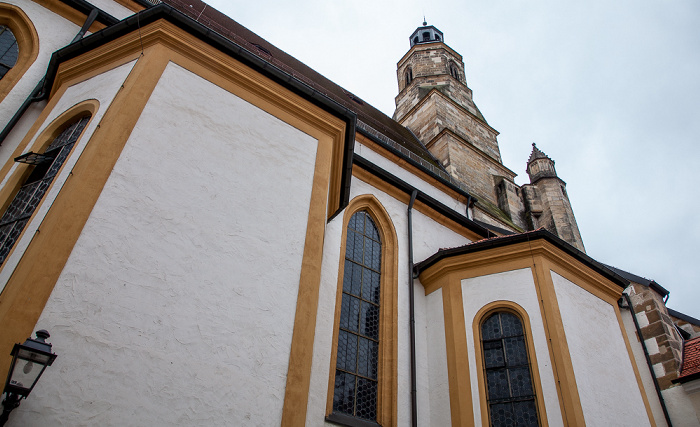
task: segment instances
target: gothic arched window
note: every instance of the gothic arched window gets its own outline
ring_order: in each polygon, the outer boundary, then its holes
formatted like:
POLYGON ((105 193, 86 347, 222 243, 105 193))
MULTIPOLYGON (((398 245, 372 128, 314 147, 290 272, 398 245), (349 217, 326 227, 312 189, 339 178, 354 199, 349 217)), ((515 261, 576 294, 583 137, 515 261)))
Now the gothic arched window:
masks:
POLYGON ((408 67, 410 68, 407 68, 405 77, 406 85, 406 86, 410 84, 413 79, 412 68, 408 67))
POLYGON ((0 79, 2 79, 9 70, 14 67, 18 59, 19 51, 17 41, 12 31, 6 25, 0 25, 0 79))
POLYGON ((510 311, 499 311, 488 316, 481 325, 481 336, 483 352, 483 360, 490 422, 492 426, 538 426, 537 402, 528 357, 527 345, 523 325, 519 317, 510 311))
POLYGON ((333 412, 361 419, 375 421, 377 416, 380 323, 380 277, 382 253, 382 245, 377 227, 367 211, 360 211, 352 215, 348 223, 340 318, 339 325, 337 353, 333 399, 333 412))
POLYGON ((39 154, 30 152, 16 158, 15 161, 32 165, 34 168, 22 185, 0 219, 0 265, 4 261, 48 189, 90 119, 90 115, 76 119, 63 129, 52 141, 43 153, 39 154))
POLYGON ((458 80, 459 80, 459 73, 458 69, 455 64, 450 64, 450 72, 451 76, 458 80))

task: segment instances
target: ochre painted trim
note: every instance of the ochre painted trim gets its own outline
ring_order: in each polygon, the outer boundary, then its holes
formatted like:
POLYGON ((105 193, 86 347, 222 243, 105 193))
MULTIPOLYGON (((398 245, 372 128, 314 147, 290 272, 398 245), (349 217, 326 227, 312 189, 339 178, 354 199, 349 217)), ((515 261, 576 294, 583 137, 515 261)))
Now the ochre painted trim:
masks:
MULTIPOLYGON (((58 0, 31 0, 34 2, 64 18, 78 26, 78 29, 82 27, 86 20, 87 16, 74 8, 58 0)), ((106 25, 100 22, 96 21, 89 27, 89 32, 94 33, 107 27, 106 25)))
POLYGON ((307 229, 303 253, 302 263, 290 354, 281 425, 286 426, 304 425, 306 419, 313 353, 313 349, 321 274, 321 267, 326 219, 329 178, 331 172, 332 138, 322 138, 318 140, 317 155, 313 180, 307 229))
POLYGON ((557 387, 561 410, 565 425, 585 425, 583 414, 572 363, 551 275, 550 270, 566 271, 566 275, 574 272, 586 279, 581 288, 595 287, 596 292, 605 295, 607 299, 612 292, 620 293, 621 289, 616 285, 606 281, 595 272, 555 246, 548 242, 539 239, 531 242, 526 242, 445 258, 421 272, 420 279, 425 289, 426 295, 451 283, 447 278, 456 277, 461 280, 525 268, 532 269, 550 353, 550 358, 557 387))
POLYGON ((396 426, 398 406, 397 401, 398 389, 398 240, 394 226, 389 215, 376 197, 368 194, 355 197, 349 204, 344 213, 334 322, 333 335, 331 350, 329 382, 327 398, 326 416, 332 412, 339 327, 341 309, 348 222, 353 214, 363 210, 367 211, 375 222, 379 231, 382 245, 382 252, 380 280, 380 333, 378 382, 379 386, 377 416, 377 422, 383 426, 396 426))
POLYGON ((492 302, 481 308, 474 317, 472 324, 475 350, 476 366, 478 381, 482 426, 490 427, 490 414, 488 403, 485 377, 484 373, 483 348, 481 334, 481 325, 487 317, 498 312, 509 312, 514 314, 520 319, 523 326, 531 377, 535 393, 539 424, 543 427, 548 427, 548 419, 545 406, 539 371, 533 339, 531 324, 526 310, 516 303, 511 301, 500 300, 492 302))
POLYGON ((341 201, 340 197, 343 165, 346 124, 343 120, 322 109, 232 58, 170 23, 160 20, 141 28, 139 32, 132 32, 113 42, 108 43, 61 64, 51 93, 64 84, 72 84, 89 76, 97 70, 112 66, 118 59, 122 61, 140 52, 142 45, 146 48, 152 45, 161 44, 169 48, 171 61, 221 87, 317 139, 329 137, 332 141, 331 152, 330 187, 327 218, 339 209, 341 201))
MULTIPOLYGON (((93 99, 82 102, 75 105, 63 113, 50 124, 35 141, 29 151, 42 154, 55 138, 64 130, 66 126, 71 124, 79 118, 87 115, 94 116, 99 107, 99 102, 93 99)), ((0 212, 4 213, 7 208, 12 201, 19 190, 33 170, 34 166, 23 164, 17 164, 16 170, 0 190, 0 212)), ((11 257, 17 245, 22 239, 29 225, 33 222, 45 199, 42 200, 34 211, 27 224, 16 241, 7 257, 0 268, 4 267, 11 257)), ((56 182, 55 178, 46 190, 45 195, 50 193, 51 190, 56 182)), ((65 164, 65 162, 56 175, 58 177, 65 164)), ((15 162, 11 158, 7 163, 10 164, 15 162)), ((88 128, 89 124, 84 127, 83 133, 88 128)))
POLYGON ((549 332, 553 358, 552 359, 556 371, 562 405, 562 414, 566 425, 579 426, 585 426, 585 421, 572 362, 556 294, 551 274, 552 266, 544 255, 539 254, 533 257, 535 265, 534 270, 536 283, 539 289, 542 300, 543 318, 547 319, 547 327, 549 332))
MULTIPOLYGON (((414 204, 414 209, 422 214, 427 216, 436 222, 471 241, 479 240, 483 237, 465 227, 439 213, 424 203, 417 200, 414 204)), ((410 201, 410 195, 398 189, 390 184, 367 171, 357 166, 353 166, 352 173, 354 177, 372 186, 407 205, 410 201)))
POLYGON ((442 290, 444 314, 446 347, 451 418, 452 426, 474 426, 474 417, 470 375, 469 370, 469 362, 463 299, 461 283, 459 276, 455 274, 441 278, 443 282, 442 290))
MULTIPOLYGON (((529 242, 525 242, 444 258, 421 272, 420 277, 427 294, 437 289, 433 283, 437 277, 456 271, 470 275, 461 278, 476 277, 485 274, 477 268, 483 266, 492 269, 494 265, 515 261, 515 265, 523 265, 522 260, 527 260, 538 256, 542 256, 551 261, 554 271, 563 276, 576 277, 572 281, 590 292, 603 298, 607 301, 615 301, 620 297, 622 290, 620 286, 607 280, 599 273, 593 270, 553 244, 542 239, 538 239, 529 242), (575 280, 581 280, 580 284, 575 280)), ((508 271, 504 269, 500 271, 508 271)))
POLYGON ((19 53, 17 61, 14 67, 8 71, 0 81, 0 104, 36 59, 39 51, 39 39, 38 34, 30 19, 19 7, 4 3, 0 3, 0 25, 6 25, 13 33, 17 42, 19 53))
MULTIPOLYGON (((13 343, 29 336, 93 207, 148 99, 168 63, 173 62, 206 79, 317 139, 318 145, 307 228, 302 261, 297 309, 294 325, 282 419, 283 425, 303 425, 306 415, 320 280, 323 243, 326 220, 340 203, 340 189, 346 125, 344 121, 311 103, 164 20, 159 20, 127 35, 60 64, 52 89, 48 105, 30 131, 35 134, 67 87, 136 58, 137 62, 89 141, 100 141, 98 145, 89 142, 41 226, 42 232, 36 236, 28 248, 0 298, 0 324, 10 326, 11 334, 1 336, 0 351, 9 352, 13 343), (40 272, 32 267, 40 264, 47 267, 40 272)), ((29 135, 24 139, 23 148, 32 139, 29 135)))
MULTIPOLYGON (((163 48, 151 48, 136 64, 90 139, 39 227, 40 231, 36 234, 16 267, 0 297, 0 324, 3 328, 3 334, 0 338, 0 353, 9 353, 14 342, 20 342, 30 335, 76 242, 89 215, 152 91, 167 63, 163 48)), ((10 360, 2 359, 0 363, 0 371, 7 371, 10 360)), ((52 99, 47 108, 55 106, 57 99, 52 99)), ((60 88, 56 93, 60 95, 66 88, 60 88)))
MULTIPOLYGON (((640 393, 643 400, 650 423, 652 427, 656 427, 656 421, 654 418, 652 410, 642 380, 633 352, 621 314, 619 306, 616 303, 611 305, 615 312, 625 344, 635 376, 640 393)), ((631 315, 635 315, 632 312, 631 315)))

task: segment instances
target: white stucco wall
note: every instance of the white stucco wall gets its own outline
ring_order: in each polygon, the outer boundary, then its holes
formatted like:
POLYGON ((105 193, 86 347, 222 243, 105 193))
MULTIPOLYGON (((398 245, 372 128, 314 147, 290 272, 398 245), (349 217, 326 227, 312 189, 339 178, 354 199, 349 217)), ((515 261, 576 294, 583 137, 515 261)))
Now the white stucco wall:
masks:
POLYGON ((687 383, 687 385, 678 385, 662 391, 663 395, 671 421, 674 427, 695 427, 700 426, 700 391, 697 387, 697 383, 693 388, 693 384, 687 383))
POLYGON ((356 141, 354 152, 401 179, 423 192, 429 195, 445 205, 466 217, 466 204, 460 202, 433 185, 428 183, 392 161, 374 151, 370 148, 356 141))
MULTIPOLYGON (((16 83, 8 95, 3 99, 0 111, 0 123, 2 127, 9 122, 21 105, 44 76, 51 56, 53 52, 69 44, 78 32, 80 27, 32 1, 22 0, 5 0, 0 3, 12 4, 22 9, 36 29, 39 39, 39 51, 36 59, 16 83)), ((24 133, 13 132, 0 146, 0 164, 4 164, 10 157, 23 137, 24 133)))
POLYGON ((131 11, 131 10, 112 0, 90 0, 91 4, 120 20, 122 20, 131 15, 135 13, 131 11))
MULTIPOLYGON (((326 227, 322 276, 316 327, 309 402, 307 409, 307 425, 316 425, 324 419, 330 372, 330 355, 337 350, 332 345, 340 251, 344 215, 340 213, 326 227)), ((410 353, 407 276, 407 206, 402 202, 358 179, 353 177, 350 199, 366 194, 373 194, 387 211, 397 234, 398 246, 398 368, 398 425, 410 425, 410 353)), ((433 392, 431 378, 440 368, 434 366, 433 358, 438 357, 428 341, 430 336, 429 321, 442 315, 430 312, 422 285, 416 280, 414 284, 415 297, 418 411, 419 425, 441 425, 433 423, 430 399, 433 392)), ((468 243, 464 237, 436 223, 426 215, 413 210, 414 236, 414 258, 417 262, 435 252, 442 247, 468 243)))
POLYGON ((475 425, 481 425, 482 417, 479 396, 477 369, 482 369, 475 364, 477 346, 473 332, 473 325, 477 312, 483 307, 491 302, 503 300, 514 302, 521 306, 528 314, 531 326, 532 340, 534 344, 548 423, 552 426, 563 426, 563 420, 556 390, 556 385, 554 377, 541 313, 531 269, 527 268, 462 280, 462 287, 467 338, 469 363, 475 425))
POLYGON ((58 359, 42 380, 42 385, 16 414, 16 425, 280 425, 316 151, 316 140, 248 103, 171 63, 153 92, 81 234, 36 327, 49 329, 58 359))
POLYGON ((643 426, 650 425, 646 410, 614 308, 609 304, 554 272, 551 272, 577 385, 585 420, 588 426, 607 426, 622 419, 628 425, 643 426))
MULTIPOLYGON (((28 152, 36 140, 54 120, 76 104, 89 99, 99 100, 100 106, 89 123, 80 139, 74 147, 72 152, 65 162, 61 171, 54 179, 52 186, 46 194, 43 201, 37 209, 31 222, 27 224, 23 235, 15 244, 14 250, 8 258, 0 274, 0 292, 4 288, 22 256, 41 223, 90 138, 135 63, 134 61, 123 65, 68 88, 63 96, 57 103, 23 152, 28 152)), ((0 186, 4 186, 7 181, 20 165, 14 162, 9 172, 4 178, 0 186)))
POLYGON ((430 423, 425 425, 440 426, 451 425, 451 418, 449 388, 449 381, 447 363, 445 330, 442 289, 438 289, 426 297, 427 307, 427 348, 431 349, 428 355, 428 379, 430 386, 429 394, 430 410, 430 423))

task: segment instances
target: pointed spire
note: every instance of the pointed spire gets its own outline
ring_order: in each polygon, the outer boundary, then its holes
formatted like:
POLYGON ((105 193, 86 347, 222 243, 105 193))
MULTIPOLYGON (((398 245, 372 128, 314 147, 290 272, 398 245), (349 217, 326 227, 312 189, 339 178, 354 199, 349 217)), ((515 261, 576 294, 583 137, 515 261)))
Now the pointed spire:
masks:
POLYGON ((552 162, 554 161, 550 158, 543 152, 537 148, 535 143, 533 141, 532 145, 533 149, 528 160, 528 164, 537 159, 544 158, 551 160, 552 162))

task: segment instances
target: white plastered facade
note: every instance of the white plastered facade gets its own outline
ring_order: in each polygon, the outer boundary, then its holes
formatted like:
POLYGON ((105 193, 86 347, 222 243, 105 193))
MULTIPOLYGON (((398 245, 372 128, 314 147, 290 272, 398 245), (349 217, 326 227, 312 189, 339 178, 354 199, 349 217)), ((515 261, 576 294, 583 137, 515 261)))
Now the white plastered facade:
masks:
MULTIPOLYGON (((426 296, 422 286, 416 279, 414 283, 416 330, 417 388, 419 425, 449 425, 450 416, 449 411, 443 411, 446 405, 449 410, 449 399, 434 406, 433 392, 447 397, 448 391, 445 346, 444 319, 442 312, 442 297, 437 304, 439 292, 426 296)), ((336 350, 332 343, 340 258, 341 238, 344 225, 342 212, 327 224, 324 243, 324 255, 316 325, 309 400, 307 410, 307 425, 317 425, 325 416, 331 356, 336 350)), ((397 235, 398 281, 398 425, 410 425, 410 371, 408 270, 407 233, 407 205, 388 194, 354 177, 352 183, 350 199, 367 195, 375 197, 390 217, 397 235)), ((421 260, 436 252, 443 244, 458 246, 470 242, 465 237, 437 223, 426 215, 413 209, 414 242, 421 241, 420 245, 414 245, 414 260, 421 260)), ((370 150, 365 146, 365 154, 370 150)))
POLYGON ((485 306, 495 301, 510 301, 522 307, 526 312, 530 321, 531 331, 525 331, 532 334, 531 338, 535 348, 539 373, 539 379, 543 392, 543 398, 546 410, 549 426, 559 426, 563 425, 562 417, 548 347, 543 321, 531 268, 517 270, 465 279, 461 281, 464 307, 465 326, 467 333, 468 356, 470 363, 470 377, 473 400, 474 420, 475 425, 482 425, 482 418, 488 414, 482 414, 479 396, 478 374, 477 369, 483 369, 476 366, 476 352, 480 345, 476 343, 473 333, 473 324, 482 320, 476 318, 477 313, 485 306))
MULTIPOLYGON (((23 153, 30 151, 37 138, 44 137, 43 132, 49 126, 59 117, 72 107, 84 101, 95 100, 99 103, 99 107, 65 162, 61 171, 54 179, 53 183, 44 197, 43 201, 38 207, 31 222, 25 227, 23 236, 15 243, 14 250, 7 259, 3 268, 0 272, 0 291, 4 288, 11 275, 51 206, 61 188, 101 120, 136 61, 133 61, 69 87, 61 98, 56 104, 34 137, 24 149, 23 153)), ((0 186, 4 186, 9 178, 20 165, 15 163, 3 180, 0 186)))
POLYGON ((623 419, 630 425, 646 426, 650 423, 636 378, 630 355, 623 340, 621 327, 613 306, 556 273, 551 271, 552 277, 561 315, 584 417, 588 426, 609 426, 610 420, 623 419))
POLYGON ((67 425, 79 425, 88 419, 99 425, 121 425, 127 413, 132 425, 255 425, 260 422, 280 424, 303 251, 290 249, 304 247, 317 140, 177 65, 169 64, 152 94, 78 240, 36 327, 52 330, 54 348, 61 348, 61 356, 42 380, 41 390, 14 415, 18 422, 39 403, 42 416, 31 415, 32 422, 60 419, 67 425), (67 371, 76 372, 69 384, 64 376, 51 374, 67 371))

